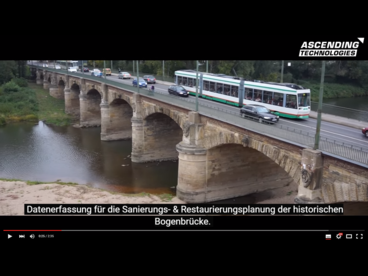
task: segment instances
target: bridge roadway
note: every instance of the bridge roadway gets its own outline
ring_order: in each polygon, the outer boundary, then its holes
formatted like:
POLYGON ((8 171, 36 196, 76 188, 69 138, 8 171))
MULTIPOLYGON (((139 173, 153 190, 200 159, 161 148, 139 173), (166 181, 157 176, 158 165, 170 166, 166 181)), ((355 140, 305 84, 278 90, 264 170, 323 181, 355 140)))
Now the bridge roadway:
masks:
MULTIPOLYGON (((365 125, 359 126, 359 122, 351 125, 355 127, 350 127, 345 125, 324 121, 323 120, 323 116, 330 116, 327 114, 322 114, 321 133, 321 141, 324 140, 341 145, 349 146, 361 151, 368 152, 368 139, 361 133, 361 128, 366 127, 365 125)), ((301 120, 296 120, 284 118, 280 118, 280 121, 274 125, 269 125, 270 128, 274 127, 293 132, 301 133, 314 138, 316 131, 317 120, 312 118, 301 120)), ((198 98, 200 104, 199 111, 202 105, 239 116, 240 112, 238 107, 231 106, 205 99, 198 98)), ((168 87, 174 83, 159 81, 155 85, 155 93, 158 93, 168 95, 168 87)), ((132 85, 132 79, 118 79, 118 75, 113 73, 112 76, 107 76, 106 79, 119 83, 122 83, 128 85, 132 85)), ((194 96, 189 96, 191 97, 181 99, 193 103, 193 108, 195 105, 196 100, 194 96)), ((91 76, 91 73, 87 72, 78 72, 76 73, 70 73, 70 75, 74 74, 91 76)), ((60 70, 60 73, 65 73, 65 70, 60 70)), ((149 88, 152 84, 148 84, 149 88)), ((101 78, 96 77, 96 80, 101 78)), ((37 65, 42 66, 42 64, 38 64, 37 65)))

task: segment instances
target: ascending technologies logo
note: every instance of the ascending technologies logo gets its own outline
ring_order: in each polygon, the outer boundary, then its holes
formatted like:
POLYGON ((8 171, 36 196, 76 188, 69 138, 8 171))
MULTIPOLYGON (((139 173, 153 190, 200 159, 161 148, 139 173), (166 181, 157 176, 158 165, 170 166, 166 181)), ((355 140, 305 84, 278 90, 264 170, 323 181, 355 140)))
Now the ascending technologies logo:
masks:
POLYGON ((299 53, 299 57, 314 57, 318 56, 331 57, 356 57, 358 49, 360 42, 364 44, 364 37, 359 37, 358 40, 360 41, 343 41, 345 42, 337 41, 332 42, 320 41, 313 41, 309 42, 305 41, 302 45, 299 53), (329 50, 323 50, 327 48, 329 50))

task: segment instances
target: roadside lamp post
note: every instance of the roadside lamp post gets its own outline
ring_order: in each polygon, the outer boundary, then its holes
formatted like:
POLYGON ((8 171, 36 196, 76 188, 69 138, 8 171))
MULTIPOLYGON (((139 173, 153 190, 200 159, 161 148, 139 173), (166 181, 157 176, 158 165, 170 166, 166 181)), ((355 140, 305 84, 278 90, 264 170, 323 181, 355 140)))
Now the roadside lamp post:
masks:
POLYGON ((105 59, 104 62, 104 67, 103 72, 104 70, 104 76, 106 80, 106 68, 105 59))
POLYGON ((139 61, 137 59, 136 63, 137 62, 136 66, 137 64, 137 81, 138 93, 139 95, 139 61))
POLYGON ((320 135, 321 119, 322 104, 323 98, 323 89, 325 70, 325 62, 323 59, 322 63, 321 78, 321 80, 320 89, 318 107, 318 111, 317 124, 315 140, 314 148, 312 149, 317 150, 319 146, 320 135))
POLYGON ((133 59, 133 76, 135 73, 135 67, 134 63, 135 61, 133 59))
POLYGON ((281 72, 281 78, 280 83, 283 83, 283 76, 284 66, 284 62, 282 59, 281 72))
POLYGON ((163 82, 164 80, 164 59, 163 61, 163 82))
POLYGON ((84 73, 84 66, 83 59, 81 63, 81 69, 83 75, 84 73))
POLYGON ((200 64, 198 60, 197 59, 196 66, 196 112, 198 112, 198 67, 204 64, 200 64))
POLYGON ((208 73, 208 60, 206 60, 206 73, 208 73))

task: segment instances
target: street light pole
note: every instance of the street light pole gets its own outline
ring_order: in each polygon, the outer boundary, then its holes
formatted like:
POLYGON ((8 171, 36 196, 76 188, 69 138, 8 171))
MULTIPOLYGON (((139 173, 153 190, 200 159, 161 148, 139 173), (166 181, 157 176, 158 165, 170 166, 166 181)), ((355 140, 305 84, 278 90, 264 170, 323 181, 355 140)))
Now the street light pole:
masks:
POLYGON ((202 63, 201 65, 197 59, 196 63, 197 61, 196 65, 197 63, 196 68, 196 112, 198 112, 198 81, 199 83, 198 78, 198 70, 199 66, 203 65, 202 63))
POLYGON ((163 61, 163 82, 164 80, 164 59, 163 61))
POLYGON ((81 69, 83 75, 84 73, 84 61, 82 59, 82 63, 81 61, 82 64, 81 69))
POLYGON ((323 96, 323 89, 325 70, 325 61, 322 61, 322 65, 321 80, 320 90, 319 97, 318 109, 317 126, 315 140, 314 148, 312 149, 317 150, 319 146, 320 135, 321 119, 322 106, 323 96))
POLYGON ((206 60, 206 73, 208 73, 208 60, 206 60))
POLYGON ((284 66, 284 62, 282 59, 281 72, 281 79, 280 83, 283 83, 283 76, 284 66))
POLYGON ((134 66, 135 68, 134 63, 135 61, 133 59, 133 76, 135 73, 135 69, 134 66))
POLYGON ((106 78, 106 68, 105 59, 104 61, 104 69, 103 67, 104 74, 105 80, 106 78))
POLYGON ((137 59, 137 80, 138 94, 139 92, 139 62, 137 59))

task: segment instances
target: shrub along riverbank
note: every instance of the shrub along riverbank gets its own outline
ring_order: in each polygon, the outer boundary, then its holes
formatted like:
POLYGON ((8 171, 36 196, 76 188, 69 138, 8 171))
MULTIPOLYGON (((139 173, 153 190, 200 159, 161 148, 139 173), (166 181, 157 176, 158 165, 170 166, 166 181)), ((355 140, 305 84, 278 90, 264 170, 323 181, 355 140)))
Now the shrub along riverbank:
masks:
POLYGON ((0 125, 4 125, 8 123, 23 121, 36 122, 40 120, 47 122, 45 123, 61 126, 72 124, 72 117, 64 113, 65 107, 65 101, 61 99, 56 99, 50 96, 48 91, 34 83, 29 83, 23 79, 13 79, 13 80, 5 84, 0 87, 0 125))

